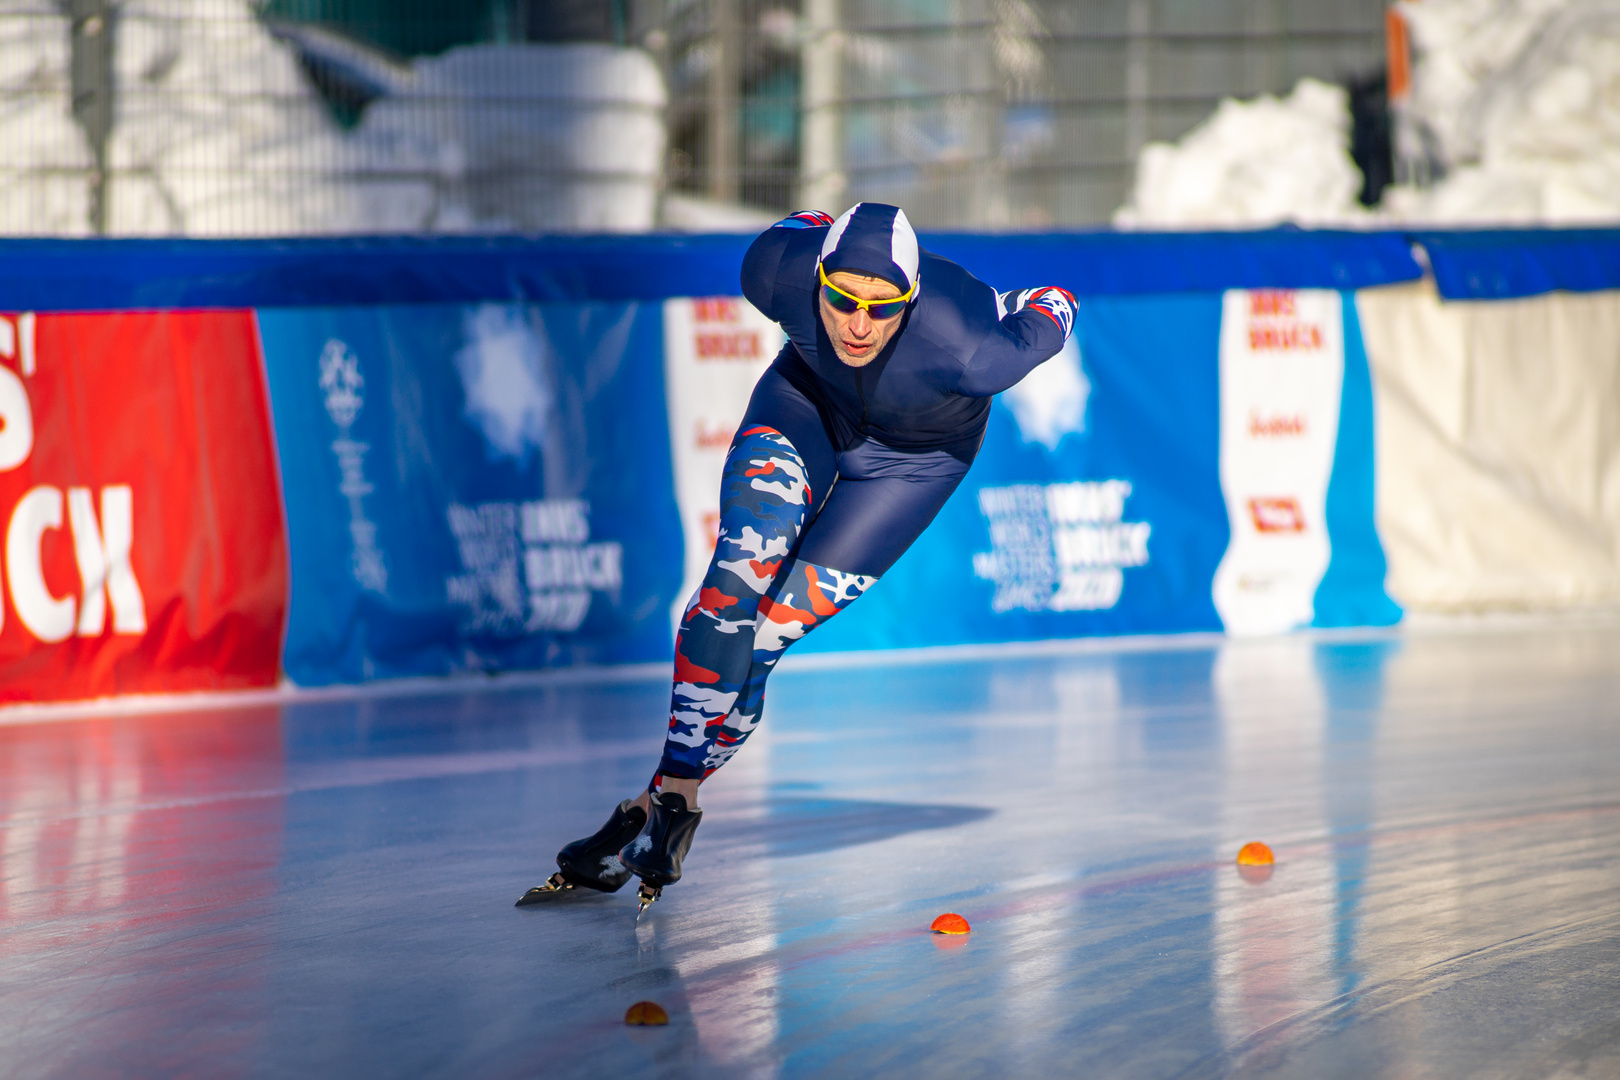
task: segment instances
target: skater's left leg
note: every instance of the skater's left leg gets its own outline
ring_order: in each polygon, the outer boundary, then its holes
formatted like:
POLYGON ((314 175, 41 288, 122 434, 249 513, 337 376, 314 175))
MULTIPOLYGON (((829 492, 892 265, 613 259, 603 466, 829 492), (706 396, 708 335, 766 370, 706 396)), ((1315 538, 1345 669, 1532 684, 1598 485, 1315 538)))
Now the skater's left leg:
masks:
MULTIPOLYGON (((791 562, 779 573, 759 605, 755 625, 752 662, 748 676, 724 719, 705 728, 700 783, 733 756, 762 721, 765 686, 769 675, 788 647, 844 609, 874 584, 925 529, 957 487, 967 466, 952 459, 937 469, 940 475, 840 477, 820 512, 806 530, 791 562)), ((671 790, 671 773, 663 772, 662 787, 671 790)), ((923 459, 938 466, 935 455, 923 459)))
MULTIPOLYGON (((759 609, 789 565, 806 526, 819 512, 836 477, 835 451, 817 406, 774 369, 761 378, 723 468, 717 543, 710 566, 680 621, 676 637, 675 670, 665 748, 651 787, 679 794, 687 806, 696 807, 697 785, 709 770, 705 763, 718 730, 744 688, 752 668, 754 632, 759 609)), ((635 798, 637 806, 648 809, 648 791, 635 798)))

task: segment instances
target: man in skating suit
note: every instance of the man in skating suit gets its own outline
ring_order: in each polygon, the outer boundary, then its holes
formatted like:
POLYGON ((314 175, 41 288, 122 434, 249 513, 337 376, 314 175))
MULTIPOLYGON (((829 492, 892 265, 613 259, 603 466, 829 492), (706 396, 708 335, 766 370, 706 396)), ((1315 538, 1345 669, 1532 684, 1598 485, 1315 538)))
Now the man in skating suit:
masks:
POLYGON ((677 634, 672 702, 664 753, 648 790, 621 803, 599 833, 566 846, 558 855, 559 872, 517 902, 522 906, 575 886, 610 892, 640 876, 642 910, 678 877, 699 820, 698 784, 733 755, 761 721, 766 678, 789 645, 849 605, 884 574, 933 519, 964 476, 983 442, 992 398, 1059 351, 1073 329, 1073 297, 1060 287, 1033 288, 999 295, 956 264, 922 250, 903 211, 893 206, 862 202, 835 220, 819 212, 794 213, 757 237, 742 261, 743 295, 784 329, 789 341, 757 384, 724 464, 717 547, 701 587, 689 602, 677 634))

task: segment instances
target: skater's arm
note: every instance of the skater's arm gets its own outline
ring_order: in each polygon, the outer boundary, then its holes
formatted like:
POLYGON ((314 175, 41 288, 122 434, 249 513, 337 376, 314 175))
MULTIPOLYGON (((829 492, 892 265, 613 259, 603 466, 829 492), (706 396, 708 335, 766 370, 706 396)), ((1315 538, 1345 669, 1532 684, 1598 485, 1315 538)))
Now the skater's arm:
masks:
POLYGON ((961 394, 980 397, 996 394, 1014 385, 1038 365, 1059 352, 1072 332, 1074 316, 1074 298, 1068 291, 1058 287, 1041 287, 1000 294, 999 303, 1006 313, 997 326, 984 340, 964 369, 958 389, 961 394))

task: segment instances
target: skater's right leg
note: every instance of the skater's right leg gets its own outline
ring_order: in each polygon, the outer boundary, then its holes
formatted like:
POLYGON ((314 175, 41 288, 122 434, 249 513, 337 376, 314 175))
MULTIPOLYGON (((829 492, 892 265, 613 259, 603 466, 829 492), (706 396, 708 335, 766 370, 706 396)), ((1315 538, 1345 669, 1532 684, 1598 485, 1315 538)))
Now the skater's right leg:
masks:
POLYGON ((755 627, 762 601, 791 556, 807 518, 814 494, 802 456, 782 432, 762 425, 740 431, 725 464, 717 546, 707 574, 681 619, 676 638, 674 683, 665 748, 658 769, 661 787, 672 779, 698 783, 712 767, 708 759, 720 729, 747 683, 754 656, 755 627))
MULTIPOLYGON (((760 379, 722 471, 717 545, 704 579, 689 603, 677 630, 674 683, 665 748, 651 787, 681 795, 686 807, 697 807, 697 786, 715 766, 711 752, 747 683, 755 660, 754 632, 760 608, 788 566, 801 535, 827 497, 837 474, 836 456, 819 411, 811 401, 773 368, 760 379)), ((646 791, 635 802, 648 806, 646 791)))

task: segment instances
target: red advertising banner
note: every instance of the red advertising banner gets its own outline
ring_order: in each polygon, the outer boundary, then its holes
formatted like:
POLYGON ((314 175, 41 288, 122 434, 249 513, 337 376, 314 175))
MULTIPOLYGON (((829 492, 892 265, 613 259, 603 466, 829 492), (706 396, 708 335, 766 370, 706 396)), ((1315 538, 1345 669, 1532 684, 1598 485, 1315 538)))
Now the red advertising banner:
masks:
POLYGON ((0 315, 0 528, 0 702, 81 699, 116 694, 273 686, 287 607, 288 561, 269 411, 255 321, 251 311, 0 315))

